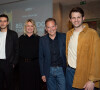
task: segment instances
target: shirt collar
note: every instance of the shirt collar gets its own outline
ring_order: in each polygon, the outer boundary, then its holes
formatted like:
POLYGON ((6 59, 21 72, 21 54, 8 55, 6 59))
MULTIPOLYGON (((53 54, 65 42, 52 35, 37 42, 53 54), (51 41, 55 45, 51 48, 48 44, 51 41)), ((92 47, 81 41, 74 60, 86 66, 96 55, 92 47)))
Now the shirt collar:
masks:
MULTIPOLYGON (((58 33, 56 31, 56 35, 54 39, 54 40, 58 38, 58 33)), ((49 36, 49 33, 48 36, 51 41, 52 40, 49 36)))

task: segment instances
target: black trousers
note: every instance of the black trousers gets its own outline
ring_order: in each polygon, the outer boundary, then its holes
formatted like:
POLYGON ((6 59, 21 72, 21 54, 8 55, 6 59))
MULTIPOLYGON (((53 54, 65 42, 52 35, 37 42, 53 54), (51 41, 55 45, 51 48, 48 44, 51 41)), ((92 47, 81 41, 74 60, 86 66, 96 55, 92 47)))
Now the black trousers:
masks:
POLYGON ((20 80, 19 85, 20 83, 19 87, 20 89, 18 90, 41 90, 41 82, 40 79, 41 81, 39 66, 38 60, 32 60, 34 61, 29 60, 29 61, 24 59, 20 59, 19 68, 19 82, 20 80))
POLYGON ((7 60, 4 60, 0 59, 0 90, 5 90, 5 88, 8 90, 14 90, 13 81, 13 66, 8 63, 7 60))

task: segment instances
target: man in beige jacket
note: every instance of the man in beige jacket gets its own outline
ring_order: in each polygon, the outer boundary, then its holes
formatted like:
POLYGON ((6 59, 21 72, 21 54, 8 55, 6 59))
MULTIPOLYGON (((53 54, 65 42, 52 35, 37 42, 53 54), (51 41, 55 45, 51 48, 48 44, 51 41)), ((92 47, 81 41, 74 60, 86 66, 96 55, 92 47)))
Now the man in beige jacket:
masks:
POLYGON ((83 24, 84 18, 84 12, 80 7, 76 7, 71 10, 69 15, 70 19, 71 22, 74 27, 74 28, 67 32, 66 41, 66 53, 68 66, 66 70, 66 82, 67 90, 94 90, 94 87, 99 87, 100 73, 100 53, 98 51, 99 45, 96 43, 100 42, 99 39, 99 37, 96 31, 90 28, 89 28, 87 24, 83 24))

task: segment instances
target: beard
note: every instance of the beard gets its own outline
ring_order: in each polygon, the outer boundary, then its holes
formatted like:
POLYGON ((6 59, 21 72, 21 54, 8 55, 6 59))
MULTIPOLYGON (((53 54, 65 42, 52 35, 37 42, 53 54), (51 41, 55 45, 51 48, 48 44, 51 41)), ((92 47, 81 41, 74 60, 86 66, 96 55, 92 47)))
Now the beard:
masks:
POLYGON ((76 28, 79 28, 82 24, 81 22, 81 24, 77 26, 73 25, 75 29, 76 28))
MULTIPOLYGON (((83 23, 83 19, 80 24, 77 26, 74 25, 74 22, 73 24, 74 28, 79 28, 83 23)), ((77 21, 76 20, 76 22, 77 22, 77 21)))

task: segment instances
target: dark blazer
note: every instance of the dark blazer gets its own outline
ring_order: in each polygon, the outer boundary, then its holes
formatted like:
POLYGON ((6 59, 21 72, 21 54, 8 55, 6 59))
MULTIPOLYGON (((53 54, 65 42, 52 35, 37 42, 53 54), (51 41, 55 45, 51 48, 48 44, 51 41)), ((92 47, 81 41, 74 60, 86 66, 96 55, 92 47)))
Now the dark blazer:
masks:
MULTIPOLYGON (((46 76, 46 78, 48 78, 50 70, 51 58, 49 44, 49 39, 48 35, 44 35, 46 36, 41 37, 39 43, 39 58, 40 70, 42 77, 43 75, 46 76)), ((65 74, 66 64, 66 53, 65 55, 66 47, 66 35, 63 33, 56 32, 58 33, 58 41, 60 52, 60 56, 62 57, 63 63, 63 68, 65 74)))
POLYGON ((6 58, 7 60, 10 64, 14 64, 15 65, 17 63, 18 59, 18 47, 19 49, 18 40, 18 36, 16 32, 8 29, 7 31, 6 42, 6 47, 5 45, 6 51, 5 50, 6 54, 6 58))

